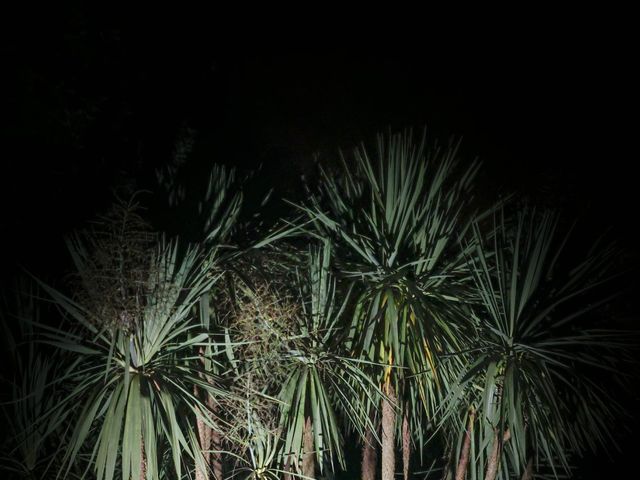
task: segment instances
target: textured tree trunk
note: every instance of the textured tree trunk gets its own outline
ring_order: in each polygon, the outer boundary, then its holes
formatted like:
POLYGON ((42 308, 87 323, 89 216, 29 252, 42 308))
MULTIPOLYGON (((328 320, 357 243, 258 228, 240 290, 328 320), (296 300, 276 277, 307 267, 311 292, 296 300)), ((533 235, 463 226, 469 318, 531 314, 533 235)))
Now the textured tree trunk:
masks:
POLYGON ((304 427, 303 436, 303 460, 302 471, 303 475, 309 478, 315 478, 315 458, 314 445, 313 430, 311 418, 307 416, 304 427))
POLYGON ((395 428, 396 416, 395 409, 396 399, 393 387, 389 384, 385 392, 388 398, 382 399, 382 457, 381 461, 382 467, 382 480, 394 480, 395 466, 395 428))
MULTIPOLYGON (((211 448, 211 429, 206 424, 204 420, 199 416, 196 420, 197 428, 199 437, 200 447, 204 459, 205 465, 204 471, 196 462, 196 480, 209 480, 209 476, 208 467, 210 463, 210 455, 209 451, 211 448)), ((197 395, 197 387, 194 386, 195 395, 197 395)))
POLYGON ((530 458, 528 462, 527 466, 521 478, 521 480, 533 480, 533 458, 530 458))
POLYGON ((455 480, 463 480, 465 479, 468 466, 471 442, 471 437, 473 430, 474 414, 472 411, 469 416, 468 427, 464 440, 459 460, 456 471, 455 480))
MULTIPOLYGON (((201 418, 197 418, 196 422, 202 454, 205 462, 205 469, 203 470, 196 465, 196 480, 210 480, 209 472, 212 472, 215 480, 223 480, 222 457, 222 438, 221 434, 212 428, 201 418), (213 454, 210 450, 214 450, 213 454)), ((209 393, 205 391, 206 404, 209 409, 209 412, 202 412, 212 423, 217 406, 213 398, 209 393)), ((205 379, 208 383, 213 384, 212 378, 208 375, 200 373, 201 378, 205 379)), ((204 367, 205 361, 203 357, 204 351, 201 346, 199 353, 204 367)), ((198 388, 194 384, 194 395, 198 396, 199 392, 198 388)))
MULTIPOLYGON (((199 438, 201 451, 205 462, 205 469, 203 470, 196 464, 196 480, 210 480, 209 472, 212 472, 215 480, 222 480, 223 476, 221 447, 222 439, 221 435, 207 424, 202 418, 197 418, 196 422, 199 438), (210 450, 214 450, 213 454, 210 450)), ((207 393, 205 393, 207 400, 206 402, 212 413, 217 407, 212 397, 207 393)), ((210 412, 202 412, 212 421, 213 417, 210 412)), ((198 396, 198 389, 194 385, 194 394, 198 396)))
POLYGON ((409 473, 410 453, 410 432, 408 414, 405 408, 405 412, 403 416, 402 433, 402 442, 403 464, 403 476, 404 480, 408 480, 409 473))
POLYGON ((509 440, 511 435, 508 428, 504 433, 501 441, 497 430, 495 431, 494 440, 491 452, 488 459, 487 467, 485 475, 485 480, 495 480, 499 468, 500 462, 500 451, 503 443, 509 440))
POLYGON ((365 436, 362 449, 362 453, 361 476, 362 480, 375 480, 376 476, 377 460, 377 447, 373 432, 368 429, 365 436))
MULTIPOLYGON (((213 475, 215 480, 223 480, 222 447, 222 435, 216 430, 209 428, 210 432, 210 447, 213 451, 207 459, 208 460, 207 464, 209 465, 209 460, 213 475)), ((211 395, 207 393, 207 403, 211 411, 215 414, 218 407, 211 395)))
POLYGON ((147 474, 147 467, 146 454, 144 444, 144 439, 142 436, 141 441, 141 466, 140 464, 141 470, 140 468, 141 476, 141 480, 146 480, 147 474))
POLYGON ((291 471, 290 460, 287 456, 287 458, 284 463, 283 468, 285 472, 283 475, 283 480, 292 480, 294 476, 290 473, 291 471))

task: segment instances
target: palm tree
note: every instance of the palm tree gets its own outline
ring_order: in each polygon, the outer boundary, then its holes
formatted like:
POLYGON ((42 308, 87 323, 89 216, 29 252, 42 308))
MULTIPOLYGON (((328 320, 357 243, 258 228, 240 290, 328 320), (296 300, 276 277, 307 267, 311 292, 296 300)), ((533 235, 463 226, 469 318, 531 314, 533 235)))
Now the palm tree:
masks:
MULTIPOLYGON (((230 246, 230 239, 239 228, 247 226, 240 223, 243 204, 243 186, 247 178, 239 179, 236 169, 216 164, 212 165, 205 181, 194 185, 188 185, 180 181, 180 174, 193 143, 193 137, 186 135, 177 142, 174 158, 172 162, 156 172, 159 185, 166 195, 169 205, 180 222, 181 229, 187 229, 210 256, 218 258, 217 266, 221 274, 229 267, 229 263, 243 252, 230 246)), ((208 480, 210 471, 217 480, 223 479, 223 438, 219 428, 213 428, 204 421, 198 420, 197 425, 199 441, 205 460, 206 469, 196 468, 196 480, 208 480)), ((223 327, 215 313, 215 304, 220 301, 215 290, 209 290, 200 300, 200 333, 206 333, 212 338, 221 333, 223 327)), ((198 354, 201 360, 201 378, 209 380, 221 373, 216 358, 220 359, 220 352, 216 347, 215 341, 198 348, 198 354)), ((221 414, 216 401, 207 391, 200 391, 194 385, 194 394, 200 397, 207 406, 207 410, 202 413, 211 419, 221 414)))
POLYGON ((224 282, 211 295, 216 301, 212 306, 210 314, 213 322, 221 329, 222 347, 217 358, 221 368, 225 370, 226 388, 234 394, 221 405, 225 415, 224 435, 233 463, 232 476, 245 472, 248 477, 266 478, 283 473, 280 457, 281 442, 278 427, 280 402, 275 398, 285 379, 285 371, 282 360, 287 345, 292 341, 294 318, 297 307, 289 296, 264 278, 261 271, 264 262, 269 273, 268 277, 280 287, 281 275, 272 268, 270 256, 257 252, 250 252, 236 257, 228 264, 224 282))
POLYGON ((315 478, 315 463, 322 470, 328 462, 333 469, 334 457, 342 468, 346 467, 343 449, 342 432, 347 425, 361 433, 373 426, 359 400, 361 393, 370 397, 376 395, 376 388, 365 374, 359 361, 348 357, 344 347, 344 322, 349 296, 347 291, 339 303, 336 294, 336 282, 330 273, 331 251, 330 243, 325 240, 322 249, 313 249, 308 256, 309 260, 305 273, 298 276, 300 310, 295 334, 299 337, 282 359, 288 375, 278 396, 283 405, 281 427, 283 432, 285 456, 292 459, 292 464, 302 464, 301 473, 307 478, 315 478), (340 416, 346 425, 339 425, 340 416))
POLYGON ((570 456, 584 452, 587 447, 606 446, 612 441, 613 418, 620 412, 617 403, 597 381, 597 370, 614 372, 613 359, 619 358, 624 343, 619 332, 589 328, 589 316, 613 297, 597 293, 612 279, 608 272, 615 252, 610 246, 597 244, 579 264, 565 276, 560 266, 569 237, 559 235, 559 218, 557 214, 523 208, 511 220, 505 217, 504 209, 497 209, 492 224, 475 223, 473 230, 474 253, 469 259, 480 301, 473 309, 476 333, 466 349, 464 367, 460 372, 458 383, 442 406, 447 415, 457 416, 453 430, 457 432, 456 479, 464 479, 468 470, 472 479, 494 480, 514 475, 531 478, 532 471, 550 468, 555 477, 561 471, 570 474, 570 456))
MULTIPOLYGON (((465 168, 458 168, 457 145, 427 150, 425 136, 415 143, 411 132, 378 138, 376 156, 373 160, 364 146, 354 149, 351 165, 343 156, 343 167, 339 173, 322 172, 322 194, 313 197, 310 204, 300 207, 312 224, 314 234, 332 239, 341 273, 356 284, 359 292, 350 333, 349 348, 361 359, 386 366, 382 372, 372 371, 385 394, 381 407, 383 480, 391 480, 395 471, 395 427, 402 429, 404 460, 408 463, 409 423, 415 412, 409 399, 420 399, 418 406, 430 416, 435 410, 439 387, 449 378, 438 362, 439 354, 459 350, 464 332, 462 324, 466 286, 464 253, 458 249, 458 239, 465 226, 464 208, 469 204, 471 183, 477 171, 476 162, 465 168), (402 422, 397 421, 397 412, 402 414, 402 422)), ((364 458, 375 458, 365 451, 364 458)))
POLYGON ((287 249, 262 250, 236 260, 230 295, 234 298, 233 305, 224 307, 222 311, 233 312, 226 328, 227 352, 233 377, 230 388, 238 390, 237 397, 246 396, 236 405, 230 404, 225 407, 240 424, 228 435, 239 447, 237 469, 267 476, 280 473, 315 478, 316 470, 335 469, 335 460, 342 468, 346 466, 343 450, 342 425, 347 424, 362 433, 368 420, 358 400, 362 391, 374 396, 376 388, 362 370, 360 361, 345 356, 343 337, 345 333, 344 322, 349 295, 340 291, 329 270, 331 258, 329 243, 320 248, 313 248, 307 252, 287 249))
MULTIPOLYGON (((193 351, 210 344, 208 333, 201 333, 194 311, 201 297, 210 290, 216 279, 211 272, 217 257, 203 254, 197 247, 182 248, 177 240, 159 240, 146 251, 147 244, 132 240, 139 231, 135 215, 125 208, 121 228, 113 229, 123 235, 107 241, 107 250, 89 249, 80 236, 74 237, 69 246, 86 292, 73 299, 46 285, 41 286, 68 319, 64 325, 53 328, 42 326, 46 343, 74 354, 70 371, 56 380, 72 386, 70 393, 62 403, 65 409, 74 411, 74 427, 65 452, 66 474, 79 457, 91 435, 95 435, 89 453, 89 461, 98 479, 113 480, 117 467, 121 469, 123 478, 158 479, 162 468, 160 461, 165 450, 171 453, 173 471, 180 478, 186 457, 200 470, 206 469, 197 434, 189 420, 190 415, 212 428, 217 428, 207 413, 209 408, 194 391, 194 387, 219 399, 227 394, 202 375, 201 358, 193 351)), ((93 247, 106 245, 90 235, 95 241, 93 247)))

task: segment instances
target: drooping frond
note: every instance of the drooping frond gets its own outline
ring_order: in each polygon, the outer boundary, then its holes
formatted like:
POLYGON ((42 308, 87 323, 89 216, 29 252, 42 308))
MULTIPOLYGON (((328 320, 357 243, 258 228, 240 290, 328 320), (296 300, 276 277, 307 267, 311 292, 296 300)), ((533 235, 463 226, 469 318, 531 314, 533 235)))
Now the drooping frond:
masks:
MULTIPOLYGON (((605 390, 597 387, 593 380, 612 367, 615 351, 625 344, 620 332, 589 329, 589 316, 613 297, 604 288, 612 277, 607 271, 614 251, 606 245, 599 245, 566 277, 556 266, 564 255, 569 237, 560 235, 558 216, 552 212, 523 209, 512 218, 505 217, 504 210, 497 210, 491 231, 482 233, 478 224, 474 225, 472 242, 475 247, 469 261, 481 303, 473 311, 477 334, 466 355, 466 365, 461 371, 458 384, 442 407, 448 414, 463 411, 458 430, 464 433, 469 411, 475 412, 477 423, 472 439, 472 478, 484 478, 484 468, 497 441, 504 452, 497 460, 503 464, 500 478, 507 478, 510 472, 520 475, 531 458, 538 468, 550 468, 554 475, 563 470, 568 473, 573 455, 582 454, 586 447, 597 443, 606 447, 611 440, 611 421, 621 408, 605 390)), ((458 449, 464 439, 459 436, 458 449)))

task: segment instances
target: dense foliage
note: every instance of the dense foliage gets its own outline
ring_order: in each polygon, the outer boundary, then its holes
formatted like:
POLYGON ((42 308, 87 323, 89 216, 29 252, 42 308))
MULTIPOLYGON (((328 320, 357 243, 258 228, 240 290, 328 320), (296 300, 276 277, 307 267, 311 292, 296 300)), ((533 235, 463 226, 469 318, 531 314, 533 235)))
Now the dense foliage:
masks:
POLYGON ((11 398, 2 405, 9 426, 2 466, 9 478, 184 479, 332 477, 346 470, 354 473, 353 444, 362 449, 360 472, 364 480, 393 480, 395 473, 461 480, 558 477, 568 474, 585 450, 601 451, 613 442, 616 420, 625 413, 609 387, 622 380, 632 341, 605 313, 617 294, 615 249, 601 240, 585 251, 558 214, 513 198, 501 199, 490 209, 478 209, 472 193, 479 164, 460 161, 456 145, 432 146, 408 133, 379 137, 373 149, 362 146, 319 172, 317 185, 308 185, 305 200, 291 199, 290 213, 267 231, 259 216, 247 213, 270 208, 268 198, 248 208, 243 189, 248 179, 221 165, 213 166, 206 182, 193 188, 178 181, 184 157, 158 172, 159 192, 168 198, 167 214, 190 241, 153 230, 135 198, 116 201, 111 211, 86 230, 70 236, 68 245, 76 270, 65 285, 55 287, 34 278, 21 284, 2 312, 12 366, 11 398))

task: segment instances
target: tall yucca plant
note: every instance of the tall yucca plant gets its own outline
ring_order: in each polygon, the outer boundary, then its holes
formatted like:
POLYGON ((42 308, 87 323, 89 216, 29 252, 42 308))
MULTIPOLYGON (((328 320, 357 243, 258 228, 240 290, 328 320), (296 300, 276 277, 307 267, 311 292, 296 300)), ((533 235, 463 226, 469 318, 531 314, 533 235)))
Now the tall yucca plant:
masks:
MULTIPOLYGON (((73 369, 56 381, 73 386, 64 403, 65 408, 74 409, 74 425, 65 456, 70 470, 92 433, 97 433, 88 449, 90 462, 98 479, 113 480, 119 467, 123 479, 159 479, 159 461, 165 448, 171 452, 175 474, 180 478, 185 462, 184 453, 202 469, 206 468, 198 445, 197 436, 188 419, 192 415, 211 425, 210 417, 202 414, 208 409, 193 392, 193 386, 217 396, 225 394, 200 376, 201 368, 194 347, 208 343, 208 334, 192 335, 199 327, 192 317, 194 308, 202 295, 211 288, 214 281, 209 268, 212 258, 205 258, 197 248, 180 249, 177 241, 160 241, 151 257, 146 284, 138 291, 136 299, 140 306, 135 315, 124 311, 115 319, 99 319, 96 314, 77 302, 48 286, 42 286, 70 321, 60 328, 41 327, 46 331, 46 343, 74 354, 73 369)), ((78 267, 81 272, 89 260, 78 242, 70 245, 78 267)))
MULTIPOLYGON (((238 226, 243 202, 243 193, 235 169, 213 164, 209 174, 205 192, 198 204, 198 214, 202 220, 203 238, 202 242, 210 255, 216 255, 221 247, 227 242, 238 226)), ((196 480, 207 480, 211 472, 217 480, 223 479, 222 436, 219 431, 201 420, 197 424, 201 449, 205 458, 206 470, 197 469, 196 480)), ((210 335, 220 333, 220 325, 216 324, 208 305, 216 301, 214 293, 210 289, 200 300, 200 323, 201 331, 210 335)), ((212 360, 218 353, 217 348, 211 343, 199 349, 203 370, 202 377, 208 379, 221 373, 217 362, 212 360)), ((208 405, 208 416, 219 413, 216 401, 210 392, 205 391, 200 394, 208 405)))
MULTIPOLYGON (((351 349, 365 360, 387 365, 378 379, 387 396, 382 405, 382 467, 384 480, 392 480, 395 469, 394 437, 397 410, 405 410, 405 398, 421 398, 421 407, 432 413, 436 404, 438 382, 446 382, 447 376, 437 362, 438 353, 459 350, 463 333, 461 321, 465 296, 465 257, 458 247, 458 239, 465 226, 465 210, 470 198, 470 187, 478 166, 475 162, 463 168, 457 158, 457 145, 427 149, 425 134, 416 142, 410 132, 379 137, 373 158, 364 146, 355 149, 349 163, 343 156, 343 168, 337 173, 322 172, 322 194, 302 208, 319 234, 333 240, 341 271, 361 287, 352 328, 351 349)), ((403 438, 404 459, 408 460, 409 439, 407 433, 403 438)), ((373 471, 370 464, 363 471, 373 471)))
POLYGON ((284 444, 284 453, 289 465, 296 465, 305 477, 314 478, 316 461, 321 473, 328 462, 333 469, 334 458, 345 469, 345 462, 340 415, 353 428, 361 432, 370 427, 367 415, 360 403, 360 392, 375 396, 376 388, 362 370, 362 364, 356 359, 347 357, 343 342, 344 334, 344 321, 349 295, 346 291, 340 301, 336 294, 336 282, 330 272, 331 252, 330 243, 325 241, 321 249, 312 249, 306 271, 299 274, 298 280, 301 311, 298 316, 296 340, 283 357, 287 372, 286 380, 278 397, 282 403, 282 425, 284 444))
MULTIPOLYGON (((177 143, 173 161, 156 172, 159 185, 165 191, 168 202, 179 219, 180 229, 185 229, 203 245, 209 255, 219 255, 224 248, 225 254, 220 259, 234 258, 239 252, 229 246, 230 237, 241 227, 247 227, 240 220, 243 204, 243 185, 247 178, 239 179, 236 169, 213 163, 204 181, 191 185, 179 181, 179 175, 193 146, 193 131, 187 130, 177 143)), ((197 423, 198 433, 207 468, 196 470, 196 480, 205 480, 210 478, 210 474, 219 479, 223 477, 222 435, 200 419, 197 423)), ((219 334, 221 329, 210 306, 218 301, 213 291, 208 291, 200 300, 200 331, 195 333, 219 334)), ((201 374, 202 378, 210 378, 209 374, 216 375, 220 373, 217 363, 211 360, 217 353, 212 344, 198 348, 203 370, 201 374)), ((218 414, 218 409, 215 399, 205 391, 194 388, 194 393, 200 396, 208 407, 207 415, 218 414)))
POLYGON ((496 212, 493 225, 474 224, 473 237, 474 253, 469 259, 480 301, 473 311, 477 334, 468 346, 465 365, 444 409, 452 414, 462 412, 457 428, 457 462, 456 479, 464 479, 468 470, 473 480, 508 479, 514 474, 530 480, 534 469, 550 468, 555 477, 562 470, 569 474, 571 455, 580 454, 588 447, 610 443, 612 422, 620 407, 597 382, 598 371, 613 370, 613 359, 622 357, 610 353, 624 345, 618 332, 589 328, 588 316, 612 297, 599 293, 611 278, 607 271, 612 263, 614 251, 610 246, 597 244, 579 264, 565 275, 558 265, 562 260, 569 236, 559 234, 558 216, 550 211, 538 212, 524 208, 511 220, 505 218, 503 209, 496 212))

